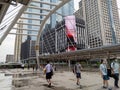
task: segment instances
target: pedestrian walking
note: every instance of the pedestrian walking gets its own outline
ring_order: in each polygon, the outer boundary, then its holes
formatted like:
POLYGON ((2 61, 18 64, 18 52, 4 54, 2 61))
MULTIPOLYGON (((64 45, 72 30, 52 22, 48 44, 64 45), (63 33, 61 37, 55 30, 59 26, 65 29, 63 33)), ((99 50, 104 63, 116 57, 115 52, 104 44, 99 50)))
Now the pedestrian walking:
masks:
POLYGON ((24 71, 24 64, 22 64, 22 68, 24 71))
POLYGON ((76 84, 79 85, 80 85, 81 74, 81 70, 82 68, 81 64, 78 63, 80 62, 77 62, 74 67, 74 73, 76 76, 77 80, 76 84))
POLYGON ((38 65, 36 63, 36 67, 35 68, 37 72, 38 69, 38 65))
POLYGON ((33 67, 33 71, 34 73, 34 68, 35 68, 33 64, 32 69, 33 67))
POLYGON ((46 74, 46 79, 48 83, 49 88, 51 85, 51 81, 53 73, 53 68, 49 61, 47 61, 47 65, 45 66, 44 71, 46 74))
POLYGON ((108 88, 108 84, 109 76, 107 74, 107 62, 104 58, 104 60, 101 60, 100 69, 101 76, 103 80, 103 88, 107 89, 108 88))
POLYGON ((114 82, 114 86, 117 88, 119 88, 118 84, 119 78, 119 64, 117 59, 115 59, 111 64, 112 76, 113 74, 114 82))
POLYGON ((57 70, 55 65, 53 65, 54 72, 55 71, 57 70))

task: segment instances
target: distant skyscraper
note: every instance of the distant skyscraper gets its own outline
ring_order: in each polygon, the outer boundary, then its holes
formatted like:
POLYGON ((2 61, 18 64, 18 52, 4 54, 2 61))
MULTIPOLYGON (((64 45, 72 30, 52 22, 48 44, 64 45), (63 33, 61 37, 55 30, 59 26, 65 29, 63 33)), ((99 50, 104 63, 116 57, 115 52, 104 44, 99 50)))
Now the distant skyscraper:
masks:
POLYGON ((91 48, 107 45, 111 45, 113 44, 120 43, 120 25, 118 11, 117 5, 117 1, 115 0, 81 0, 79 3, 79 8, 80 8, 79 10, 80 14, 84 19, 86 24, 86 28, 88 32, 88 42, 91 48))

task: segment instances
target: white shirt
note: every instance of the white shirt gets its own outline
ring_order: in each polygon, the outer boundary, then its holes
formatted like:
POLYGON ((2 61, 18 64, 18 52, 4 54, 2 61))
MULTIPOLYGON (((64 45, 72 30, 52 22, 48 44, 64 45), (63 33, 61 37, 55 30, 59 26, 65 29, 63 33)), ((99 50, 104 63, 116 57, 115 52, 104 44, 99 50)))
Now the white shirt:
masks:
POLYGON ((112 70, 113 68, 114 73, 119 73, 119 64, 116 62, 112 62, 111 65, 112 70))
POLYGON ((100 64, 100 70, 102 73, 102 75, 107 75, 107 68, 105 64, 100 64))
POLYGON ((49 64, 48 63, 45 67, 46 69, 46 73, 47 73, 51 72, 52 66, 49 64))
POLYGON ((81 64, 76 64, 74 68, 74 69, 76 73, 80 73, 81 71, 81 64))

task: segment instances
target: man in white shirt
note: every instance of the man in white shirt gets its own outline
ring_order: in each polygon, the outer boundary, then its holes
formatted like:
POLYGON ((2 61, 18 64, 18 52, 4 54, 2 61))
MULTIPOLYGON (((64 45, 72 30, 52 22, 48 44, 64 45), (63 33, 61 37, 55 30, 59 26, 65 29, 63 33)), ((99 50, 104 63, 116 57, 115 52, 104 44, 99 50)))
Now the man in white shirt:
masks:
POLYGON ((116 88, 119 88, 118 84, 119 78, 119 64, 116 58, 111 64, 111 66, 113 77, 115 81, 114 80, 114 84, 116 88))
POLYGON ((82 68, 81 64, 80 64, 77 62, 74 67, 74 72, 76 76, 77 80, 77 83, 75 84, 80 85, 81 74, 81 70, 82 68))
POLYGON ((46 74, 46 79, 48 83, 49 88, 51 85, 51 79, 53 74, 53 70, 52 65, 48 62, 50 61, 47 61, 47 65, 45 66, 46 74))

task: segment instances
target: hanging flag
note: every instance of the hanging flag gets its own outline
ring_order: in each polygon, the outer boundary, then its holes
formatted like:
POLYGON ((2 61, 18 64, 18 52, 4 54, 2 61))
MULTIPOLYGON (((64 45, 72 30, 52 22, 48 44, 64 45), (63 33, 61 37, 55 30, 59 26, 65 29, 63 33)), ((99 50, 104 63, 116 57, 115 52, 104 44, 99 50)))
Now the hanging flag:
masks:
POLYGON ((76 23, 75 16, 71 15, 73 16, 66 16, 65 19, 65 30, 67 38, 68 48, 67 46, 67 51, 75 51, 76 50, 77 36, 76 27, 76 23))

